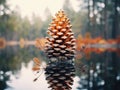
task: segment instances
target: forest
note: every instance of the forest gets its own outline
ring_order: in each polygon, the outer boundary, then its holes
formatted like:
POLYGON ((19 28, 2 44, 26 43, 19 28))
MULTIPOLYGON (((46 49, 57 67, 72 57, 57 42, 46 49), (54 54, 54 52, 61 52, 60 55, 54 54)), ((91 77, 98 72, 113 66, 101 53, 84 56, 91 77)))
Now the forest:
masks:
MULTIPOLYGON (((119 1, 115 0, 83 0, 83 1, 85 4, 78 6, 80 7, 79 11, 76 12, 72 7, 70 2, 66 0, 65 1, 63 7, 63 8, 70 19, 73 27, 73 32, 74 32, 76 37, 79 35, 77 34, 81 34, 84 36, 86 32, 89 32, 93 38, 94 37, 100 36, 106 39, 109 39, 118 37, 120 33, 118 27, 119 29, 119 13, 120 9, 119 5, 119 1)), ((49 10, 49 8, 46 8, 45 12, 46 20, 41 20, 43 19, 39 16, 33 14, 33 16, 31 20, 27 17, 22 18, 20 15, 20 14, 17 9, 13 11, 10 10, 8 5, 6 4, 6 0, 1 0, 0 3, 1 10, 0 15, 0 21, 3 23, 0 23, 0 30, 1 34, 0 36, 5 38, 8 40, 19 40, 21 37, 29 40, 33 40, 38 37, 45 37, 46 35, 45 30, 47 30, 48 26, 48 25, 51 21, 51 18, 52 16, 49 10)))

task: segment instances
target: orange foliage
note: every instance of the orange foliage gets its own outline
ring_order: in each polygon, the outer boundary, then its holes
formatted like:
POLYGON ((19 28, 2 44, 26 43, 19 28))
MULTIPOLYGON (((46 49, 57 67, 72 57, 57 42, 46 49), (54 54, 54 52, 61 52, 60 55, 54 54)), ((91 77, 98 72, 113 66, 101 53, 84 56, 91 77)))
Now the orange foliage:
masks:
POLYGON ((0 49, 5 48, 6 44, 6 40, 4 38, 0 38, 0 49))
POLYGON ((35 64, 39 66, 40 66, 40 60, 39 59, 35 57, 36 58, 33 58, 35 64))
POLYGON ((84 36, 86 37, 83 37, 80 35, 79 34, 76 40, 77 47, 76 50, 80 51, 81 49, 81 47, 93 44, 119 44, 120 42, 120 36, 116 39, 112 39, 106 40, 101 37, 91 38, 90 34, 88 33, 84 36))
POLYGON ((40 69, 40 60, 39 59, 35 57, 34 59, 33 57, 34 64, 35 64, 33 68, 31 69, 34 71, 39 71, 40 69))
POLYGON ((98 44, 107 44, 107 41, 103 39, 99 40, 98 44))
POLYGON ((113 39, 110 39, 106 41, 110 44, 116 44, 117 42, 117 41, 113 39))
MULTIPOLYGON (((85 53, 86 57, 89 58, 90 57, 90 53, 93 52, 98 53, 98 54, 102 53, 106 51, 112 52, 116 52, 119 56, 120 54, 120 48, 118 51, 117 47, 111 47, 107 48, 109 47, 106 48, 102 47, 98 48, 94 47, 87 47, 90 45, 99 44, 103 45, 107 45, 116 44, 114 45, 120 44, 120 36, 115 39, 110 39, 106 40, 101 37, 91 38, 90 33, 88 33, 84 36, 86 37, 82 37, 82 35, 78 35, 77 39, 76 40, 76 45, 77 43, 76 47, 77 46, 76 50, 77 52, 81 51, 85 53)), ((76 57, 78 59, 82 57, 80 54, 77 54, 76 57)))
MULTIPOLYGON (((85 37, 81 36, 83 35, 78 35, 78 37, 76 39, 76 47, 77 45, 76 50, 77 54, 76 52, 76 58, 79 59, 83 57, 83 56, 80 52, 80 51, 84 52, 84 53, 88 59, 89 57, 90 59, 90 53, 93 52, 98 53, 98 54, 102 53, 106 51, 113 52, 115 52, 120 55, 120 50, 118 51, 119 50, 115 47, 116 48, 111 47, 113 48, 107 48, 99 47, 101 48, 91 47, 87 47, 90 45, 99 44, 103 45, 107 44, 105 45, 109 44, 107 45, 112 44, 120 44, 120 36, 115 39, 110 39, 106 40, 101 37, 91 38, 91 37, 90 33, 86 33, 85 37)), ((39 50, 44 50, 45 46, 45 44, 47 41, 48 40, 44 38, 38 39, 40 38, 36 39, 36 44, 35 44, 37 48, 41 49, 39 50)))
POLYGON ((41 69, 39 68, 41 67, 35 66, 31 69, 34 71, 37 71, 41 69))
POLYGON ((120 43, 120 36, 118 36, 116 40, 119 45, 120 43))
POLYGON ((37 40, 36 38, 35 46, 41 50, 44 50, 45 48, 45 43, 48 41, 44 38, 40 38, 42 39, 39 38, 37 40))
POLYGON ((77 45, 76 50, 78 50, 78 51, 82 49, 83 46, 85 46, 85 43, 83 38, 82 35, 78 35, 78 38, 76 40, 76 47, 77 45))

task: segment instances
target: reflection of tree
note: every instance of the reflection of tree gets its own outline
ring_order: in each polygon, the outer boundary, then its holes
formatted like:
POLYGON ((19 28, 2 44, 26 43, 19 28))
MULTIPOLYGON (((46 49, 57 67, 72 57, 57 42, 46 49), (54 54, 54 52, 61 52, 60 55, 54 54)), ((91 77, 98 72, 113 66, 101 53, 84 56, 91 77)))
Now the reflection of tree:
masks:
POLYGON ((80 84, 78 88, 79 90, 83 89, 94 90, 118 90, 120 89, 119 84, 120 86, 120 74, 119 76, 120 70, 120 66, 118 65, 120 62, 118 62, 114 68, 113 64, 113 60, 118 61, 116 60, 120 60, 120 59, 115 53, 116 57, 117 58, 112 58, 112 53, 109 52, 109 56, 108 53, 106 57, 106 52, 99 55, 94 53, 93 54, 92 52, 91 57, 90 59, 86 61, 85 57, 84 59, 83 57, 80 62, 81 62, 86 65, 87 65, 87 73, 81 74, 78 73, 82 73, 79 70, 83 68, 81 67, 82 68, 78 67, 82 64, 77 61, 76 66, 77 70, 76 68, 78 74, 80 78, 79 84, 80 84), (116 67, 117 67, 117 69, 113 69, 116 67), (116 71, 117 73, 117 74, 115 73, 116 71), (82 60, 83 59, 85 60, 82 60))
POLYGON ((17 57, 13 55, 14 53, 15 52, 11 53, 10 54, 10 50, 9 53, 7 50, 3 50, 1 54, 0 52, 0 65, 1 63, 0 68, 0 78, 1 76, 0 81, 0 90, 5 90, 3 89, 7 88, 7 86, 6 82, 10 80, 9 79, 10 75, 8 74, 7 73, 11 71, 13 72, 11 73, 14 73, 19 70, 20 70, 21 66, 21 61, 20 63, 18 58, 19 57, 17 57))
MULTIPOLYGON (((16 75, 19 71, 21 69, 22 63, 25 63, 26 67, 27 65, 31 59, 32 58, 35 56, 36 56, 40 57, 39 50, 36 50, 35 52, 35 47, 27 47, 23 49, 18 48, 19 46, 18 47, 16 46, 12 47, 6 47, 5 49, 1 50, 0 51, 0 65, 1 63, 0 68, 0 90, 5 90, 3 89, 7 88, 7 86, 6 82, 9 81, 9 78, 11 74, 16 75)), ((42 55, 42 52, 40 52, 43 57, 45 55, 42 55)))
POLYGON ((5 90, 3 89, 7 88, 7 83, 6 83, 9 79, 9 75, 7 75, 7 71, 3 70, 4 71, 0 70, 0 90, 5 90))
POLYGON ((6 82, 7 81, 0 80, 0 90, 3 90, 7 87, 6 82))

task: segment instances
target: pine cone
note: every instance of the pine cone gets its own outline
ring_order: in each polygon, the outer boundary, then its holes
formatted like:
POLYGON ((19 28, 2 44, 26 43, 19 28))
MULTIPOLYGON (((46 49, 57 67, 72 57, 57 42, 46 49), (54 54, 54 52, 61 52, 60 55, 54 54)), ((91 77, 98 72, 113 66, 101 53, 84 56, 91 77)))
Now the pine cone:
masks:
POLYGON ((71 86, 73 83, 73 78, 75 75, 75 70, 73 61, 75 52, 75 39, 73 34, 72 31, 69 19, 68 19, 64 13, 65 12, 61 10, 56 14, 56 18, 53 18, 53 21, 51 23, 49 28, 48 29, 48 33, 51 37, 52 38, 47 38, 46 46, 45 51, 46 49, 47 56, 50 60, 50 61, 45 70, 46 78, 50 86, 49 87, 53 89, 51 90, 71 90, 71 86))
POLYGON ((65 12, 61 10, 56 14, 56 18, 53 18, 53 20, 50 25, 48 29, 48 32, 47 33, 52 37, 50 38, 45 38, 49 41, 46 42, 46 48, 45 48, 47 55, 50 60, 50 61, 65 60, 72 60, 74 58, 75 50, 75 39, 71 29, 72 25, 70 25, 70 21, 64 13, 65 12))
POLYGON ((54 62, 50 64, 46 67, 45 72, 46 70, 45 74, 46 76, 46 80, 47 80, 49 85, 51 85, 48 87, 53 89, 51 90, 71 90, 71 88, 72 90, 71 85, 73 85, 73 78, 75 75, 75 70, 74 65, 69 63, 63 62, 56 63, 54 62))

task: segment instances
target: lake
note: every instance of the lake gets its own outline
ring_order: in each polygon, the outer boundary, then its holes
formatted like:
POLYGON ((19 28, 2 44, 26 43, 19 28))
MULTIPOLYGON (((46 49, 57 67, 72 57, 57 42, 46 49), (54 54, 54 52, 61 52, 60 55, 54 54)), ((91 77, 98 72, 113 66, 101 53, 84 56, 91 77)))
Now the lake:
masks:
MULTIPOLYGON (((77 53, 76 58, 74 62, 75 68, 75 76, 73 79, 74 81, 72 86, 71 84, 72 90, 120 90, 120 48, 115 48, 117 49, 112 48, 106 49, 100 48, 94 49, 96 48, 86 48, 85 50, 78 52, 77 53)), ((33 65, 34 65, 33 58, 35 57, 39 58, 39 59, 43 66, 49 61, 46 57, 44 52, 40 50, 33 46, 25 46, 24 48, 20 48, 17 44, 16 46, 8 46, 3 49, 0 49, 0 90, 50 90, 49 85, 46 80, 45 73, 44 69, 41 69, 39 73, 36 74, 32 69, 33 65), (40 74, 40 76, 36 82, 32 81, 36 78, 37 74, 40 74)))

